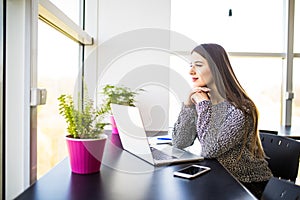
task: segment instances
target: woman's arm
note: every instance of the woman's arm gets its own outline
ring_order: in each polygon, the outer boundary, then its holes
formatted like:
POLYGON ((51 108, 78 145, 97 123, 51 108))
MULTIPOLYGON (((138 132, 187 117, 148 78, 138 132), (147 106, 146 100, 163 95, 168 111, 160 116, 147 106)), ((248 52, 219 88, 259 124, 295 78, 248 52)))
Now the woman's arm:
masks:
MULTIPOLYGON (((217 127, 209 127, 210 124, 217 124, 214 122, 210 122, 212 113, 211 106, 212 106, 210 101, 203 101, 196 105, 198 116, 197 127, 197 131, 202 148, 202 153, 201 151, 202 156, 209 158, 214 158, 219 156, 238 144, 242 143, 243 137, 245 130, 243 130, 245 121, 245 117, 242 111, 232 106, 229 107, 229 109, 226 109, 222 112, 226 112, 224 121, 217 127)), ((216 120, 223 120, 221 119, 213 119, 216 120)))
POLYGON ((196 109, 194 105, 186 106, 188 105, 183 105, 177 120, 174 126, 172 134, 173 145, 178 148, 182 149, 192 145, 197 135, 196 128, 197 114, 196 109))

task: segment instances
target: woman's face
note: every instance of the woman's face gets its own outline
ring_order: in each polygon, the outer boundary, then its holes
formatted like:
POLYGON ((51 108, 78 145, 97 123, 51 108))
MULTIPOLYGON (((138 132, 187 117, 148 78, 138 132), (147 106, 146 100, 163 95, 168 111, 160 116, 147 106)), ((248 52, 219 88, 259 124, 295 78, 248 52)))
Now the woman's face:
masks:
POLYGON ((207 60, 199 54, 195 52, 192 52, 191 57, 191 68, 189 74, 191 75, 194 88, 195 87, 205 87, 211 83, 212 78, 211 73, 207 60))

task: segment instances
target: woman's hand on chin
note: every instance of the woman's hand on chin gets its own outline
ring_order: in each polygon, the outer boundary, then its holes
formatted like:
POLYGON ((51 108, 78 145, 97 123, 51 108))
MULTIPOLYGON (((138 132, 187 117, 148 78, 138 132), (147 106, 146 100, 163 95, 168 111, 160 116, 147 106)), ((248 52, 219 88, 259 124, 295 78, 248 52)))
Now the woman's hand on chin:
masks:
POLYGON ((207 87, 194 87, 190 93, 189 98, 188 98, 186 103, 184 104, 189 106, 191 105, 196 104, 197 104, 202 101, 205 100, 210 100, 210 96, 209 95, 210 89, 207 87))

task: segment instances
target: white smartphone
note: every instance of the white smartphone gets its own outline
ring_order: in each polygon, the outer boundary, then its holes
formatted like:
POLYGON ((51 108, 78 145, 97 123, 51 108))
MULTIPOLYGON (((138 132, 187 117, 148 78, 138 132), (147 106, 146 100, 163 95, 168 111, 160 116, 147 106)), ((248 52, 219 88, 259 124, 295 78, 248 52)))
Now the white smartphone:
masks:
POLYGON ((189 166, 174 172, 174 176, 176 176, 184 178, 191 179, 196 177, 206 172, 210 171, 210 168, 205 166, 195 165, 191 165, 189 166))

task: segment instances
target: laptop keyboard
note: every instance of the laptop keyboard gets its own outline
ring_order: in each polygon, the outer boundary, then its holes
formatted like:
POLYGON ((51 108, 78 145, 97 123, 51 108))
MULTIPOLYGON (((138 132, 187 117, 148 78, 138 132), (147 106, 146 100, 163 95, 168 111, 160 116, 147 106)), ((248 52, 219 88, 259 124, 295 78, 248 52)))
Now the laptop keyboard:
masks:
POLYGON ((161 151, 153 147, 151 147, 151 151, 154 159, 157 160, 171 160, 175 158, 176 158, 176 157, 168 155, 161 151))

